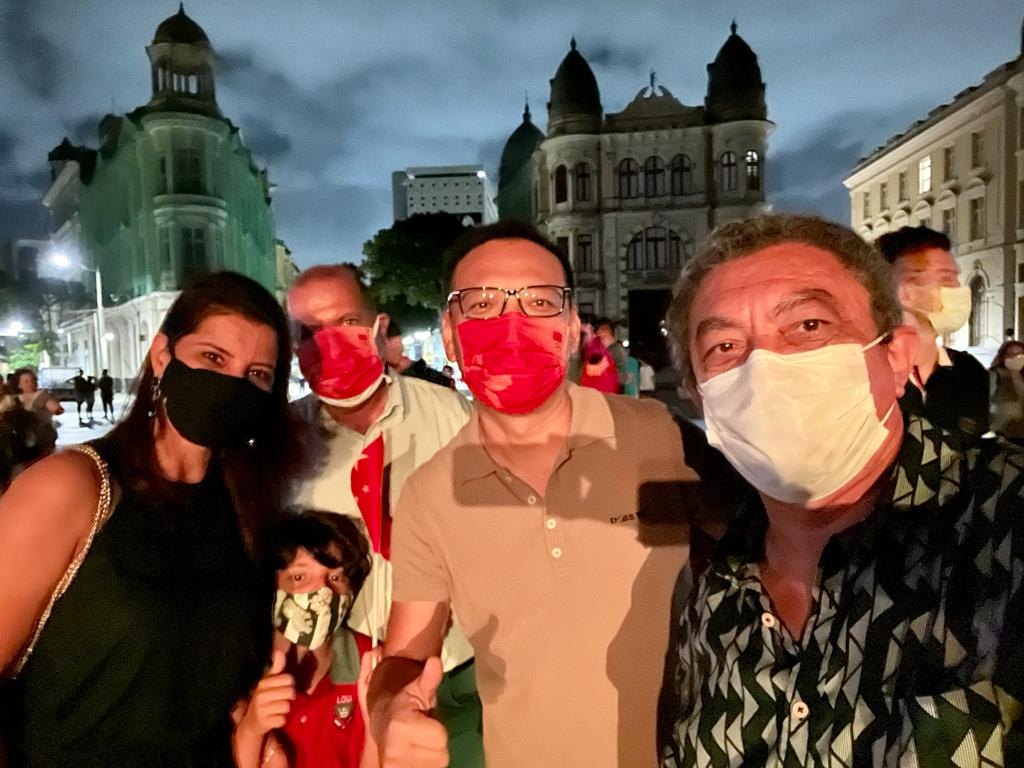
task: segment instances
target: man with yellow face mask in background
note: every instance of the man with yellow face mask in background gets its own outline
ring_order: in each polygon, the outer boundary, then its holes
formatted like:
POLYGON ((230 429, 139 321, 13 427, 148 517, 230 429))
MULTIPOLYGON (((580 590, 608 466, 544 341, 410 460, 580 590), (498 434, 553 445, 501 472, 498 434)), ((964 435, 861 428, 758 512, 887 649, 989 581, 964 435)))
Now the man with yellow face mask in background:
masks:
POLYGON ((958 264, 952 255, 948 236, 923 226, 907 227, 881 236, 876 243, 878 250, 892 267, 904 313, 904 322, 917 329, 919 341, 917 353, 906 391, 899 401, 904 412, 925 417, 934 424, 959 435, 969 443, 988 431, 989 411, 989 384, 987 374, 981 363, 969 353, 939 345, 939 338, 959 330, 969 319, 971 307, 970 289, 960 285, 958 264))

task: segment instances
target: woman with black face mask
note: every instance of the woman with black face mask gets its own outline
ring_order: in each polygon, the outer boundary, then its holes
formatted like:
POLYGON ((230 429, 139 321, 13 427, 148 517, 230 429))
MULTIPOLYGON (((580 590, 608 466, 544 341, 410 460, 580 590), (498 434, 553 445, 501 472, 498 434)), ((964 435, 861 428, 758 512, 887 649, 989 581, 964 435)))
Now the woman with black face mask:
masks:
POLYGON ((127 417, 108 435, 81 451, 67 451, 42 461, 20 476, 0 500, 0 669, 15 681, 6 684, 9 711, 0 712, 16 762, 29 768, 90 766, 216 768, 232 766, 233 711, 259 677, 269 656, 268 617, 272 608, 273 584, 257 568, 266 533, 282 506, 286 483, 302 468, 301 431, 290 419, 287 401, 291 346, 286 319, 272 296, 252 279, 223 272, 204 279, 184 291, 167 314, 137 382, 135 403, 127 417))

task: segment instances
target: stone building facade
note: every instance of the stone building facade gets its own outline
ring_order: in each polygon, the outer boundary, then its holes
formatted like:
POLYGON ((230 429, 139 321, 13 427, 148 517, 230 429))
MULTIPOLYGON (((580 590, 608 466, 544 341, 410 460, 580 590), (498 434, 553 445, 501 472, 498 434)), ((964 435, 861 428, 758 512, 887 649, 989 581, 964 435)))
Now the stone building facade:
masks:
POLYGON ((968 325, 945 340, 953 347, 971 349, 984 357, 998 348, 1008 328, 1017 338, 1024 337, 1024 54, 988 73, 980 84, 971 85, 862 159, 844 182, 850 194, 852 227, 869 241, 903 226, 925 225, 948 234, 961 270, 961 279, 972 291, 972 310, 968 325))
POLYGON ((624 333, 639 353, 662 351, 662 322, 676 277, 698 242, 717 224, 768 211, 765 195, 767 140, 773 124, 768 120, 763 77, 756 55, 736 31, 736 25, 708 70, 708 90, 703 106, 686 106, 652 77, 621 112, 604 113, 597 81, 574 38, 552 81, 546 135, 533 126, 529 111, 506 145, 501 164, 498 203, 501 218, 529 218, 539 224, 569 254, 577 274, 577 304, 582 313, 611 317, 626 326, 624 333))

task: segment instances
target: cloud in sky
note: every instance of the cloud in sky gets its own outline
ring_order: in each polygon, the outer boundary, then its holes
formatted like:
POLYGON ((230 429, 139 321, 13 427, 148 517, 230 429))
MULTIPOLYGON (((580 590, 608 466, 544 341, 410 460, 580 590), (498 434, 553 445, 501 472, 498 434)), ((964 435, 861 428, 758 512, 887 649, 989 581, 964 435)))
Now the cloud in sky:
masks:
MULTIPOLYGON (((218 102, 276 183, 275 206, 279 236, 290 244, 300 264, 360 257, 362 243, 391 221, 390 172, 404 166, 482 162, 493 174, 506 136, 519 124, 524 91, 528 90, 535 121, 543 127, 550 80, 574 36, 596 72, 606 112, 620 111, 646 82, 650 69, 685 104, 701 104, 706 88, 706 67, 726 38, 732 17, 759 57, 766 81, 770 118, 778 125, 770 140, 766 171, 770 197, 778 209, 813 210, 842 220, 848 216, 848 199, 840 181, 859 156, 1018 52, 1021 8, 1007 0, 976 0, 969 15, 953 0, 898 0, 885 4, 825 4, 796 0, 732 0, 726 7, 666 0, 591 0, 585 4, 547 0, 390 0, 385 4, 344 0, 190 0, 185 10, 204 27, 218 54, 218 102)), ((148 100, 150 78, 144 49, 160 21, 177 10, 176 0, 6 0, 0 9, 0 161, 0 238, 38 233, 45 221, 37 202, 49 178, 45 154, 65 136, 94 144, 96 120, 107 111, 126 112, 148 100)))

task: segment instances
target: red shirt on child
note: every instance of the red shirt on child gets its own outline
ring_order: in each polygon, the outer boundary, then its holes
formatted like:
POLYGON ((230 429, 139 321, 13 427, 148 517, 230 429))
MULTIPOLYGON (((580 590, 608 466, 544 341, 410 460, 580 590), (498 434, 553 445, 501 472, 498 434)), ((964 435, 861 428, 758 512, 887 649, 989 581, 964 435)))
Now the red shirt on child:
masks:
MULTIPOLYGON (((358 702, 356 678, 349 682, 335 682, 329 672, 319 682, 312 692, 297 691, 287 720, 283 729, 294 754, 293 768, 357 768, 365 745, 365 726, 358 702)), ((372 647, 370 638, 353 631, 359 658, 372 647)))

